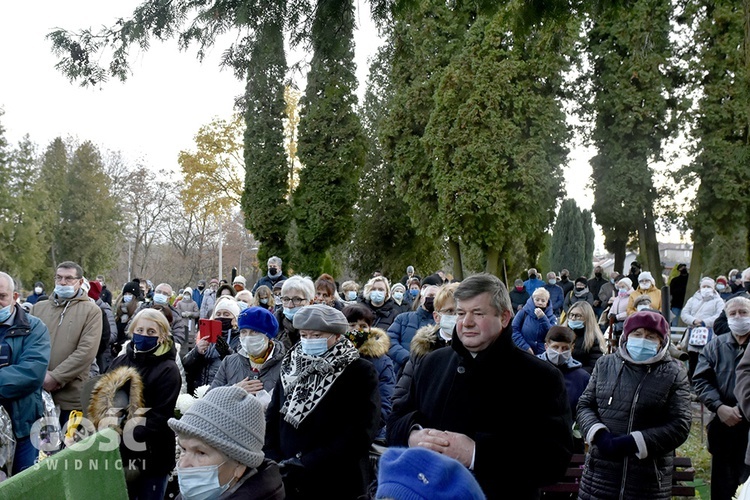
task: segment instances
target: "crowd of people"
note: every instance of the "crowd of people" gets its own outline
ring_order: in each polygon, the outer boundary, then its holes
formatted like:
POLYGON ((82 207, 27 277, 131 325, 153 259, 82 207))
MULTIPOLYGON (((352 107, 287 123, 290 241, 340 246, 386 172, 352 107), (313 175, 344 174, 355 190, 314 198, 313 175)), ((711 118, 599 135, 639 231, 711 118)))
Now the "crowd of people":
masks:
POLYGON ((687 298, 688 266, 677 265, 668 285, 670 303, 665 305, 652 273, 633 262, 628 275, 593 267, 592 277, 571 277, 567 270, 542 272, 532 269, 509 290, 501 279, 481 272, 457 282, 440 271, 421 278, 411 265, 397 283, 376 272, 363 284, 350 280, 339 283, 333 276, 284 276, 281 258, 269 258, 266 275, 250 287, 242 275, 228 283, 213 277, 176 290, 170 283, 135 278, 113 294, 102 277, 88 281, 77 262, 59 263, 49 295, 41 281, 24 300, 11 276, 0 271, 0 415, 11 423, 16 442, 8 475, 19 473, 43 459, 31 434, 35 422, 48 415, 43 395, 52 395, 61 435, 86 437, 80 416, 121 429, 137 417, 145 417, 132 430, 139 449, 123 440, 119 451, 137 468, 125 472, 128 497, 160 500, 179 493, 182 498, 396 498, 538 498, 547 496, 543 488, 561 479, 573 453, 588 453, 578 492, 579 498, 671 498, 674 450, 687 440, 692 421, 691 402, 700 400, 714 415, 708 426, 712 499, 730 499, 750 473, 748 441, 750 402, 750 359, 745 353, 750 331, 750 268, 700 280, 700 289, 687 298), (195 397, 188 410, 177 413, 178 399, 186 393, 195 397), (677 343, 671 334, 685 330, 677 343))

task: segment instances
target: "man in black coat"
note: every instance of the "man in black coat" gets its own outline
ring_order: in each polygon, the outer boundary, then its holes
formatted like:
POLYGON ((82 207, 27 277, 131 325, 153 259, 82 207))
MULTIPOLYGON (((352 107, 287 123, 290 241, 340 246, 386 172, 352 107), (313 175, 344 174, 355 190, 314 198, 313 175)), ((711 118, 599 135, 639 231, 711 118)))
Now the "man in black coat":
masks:
POLYGON ((670 294, 670 305, 671 311, 674 316, 670 326, 677 326, 683 306, 684 305, 689 275, 686 264, 680 263, 677 267, 679 274, 671 279, 669 284, 670 294))
POLYGON ((428 353, 416 368, 408 388, 395 402, 387 424, 387 441, 389 446, 421 446, 454 458, 472 471, 489 500, 501 498, 538 498, 540 486, 557 482, 564 474, 572 453, 572 420, 563 376, 553 365, 517 348, 512 340, 510 299, 505 285, 495 276, 484 273, 469 277, 461 282, 454 295, 457 302, 458 318, 450 346, 428 353))

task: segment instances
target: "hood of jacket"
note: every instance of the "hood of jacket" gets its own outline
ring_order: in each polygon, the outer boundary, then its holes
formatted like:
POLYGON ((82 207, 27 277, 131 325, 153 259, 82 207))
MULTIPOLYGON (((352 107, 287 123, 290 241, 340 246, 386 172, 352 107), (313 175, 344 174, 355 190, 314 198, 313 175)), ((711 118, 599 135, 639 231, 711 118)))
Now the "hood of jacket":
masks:
MULTIPOLYGON (((133 367, 121 366, 101 376, 94 386, 89 400, 87 417, 98 429, 100 421, 106 418, 112 418, 115 414, 109 410, 121 406, 121 398, 117 398, 118 392, 123 391, 127 396, 127 407, 120 411, 119 415, 128 420, 136 416, 135 412, 144 406, 143 395, 143 382, 137 370, 133 367)), ((118 433, 122 434, 122 427, 114 426, 118 433)))
POLYGON ((390 339, 386 332, 382 329, 373 327, 370 331, 370 334, 367 339, 358 349, 360 355, 374 358, 378 358, 384 355, 386 355, 390 347, 390 339))
POLYGON ((446 343, 439 334, 440 328, 439 324, 432 324, 421 327, 417 330, 410 343, 410 353, 415 357, 419 358, 437 349, 446 345, 446 343))
POLYGON ((64 299, 59 297, 54 293, 51 294, 48 300, 56 307, 66 307, 70 303, 78 301, 89 301, 91 300, 87 294, 82 290, 84 289, 79 289, 76 295, 69 299, 64 299))
MULTIPOLYGON (((526 302, 523 309, 527 314, 532 315, 536 317, 534 312, 537 307, 534 303, 533 297, 530 297, 526 302)), ((547 300, 547 306, 543 310, 546 316, 551 316, 552 314, 551 300, 547 300)))
MULTIPOLYGON (((554 365, 563 371, 567 371, 582 367, 582 363, 576 360, 571 356, 566 362, 565 364, 561 365, 554 365)), ((552 362, 548 359, 546 351, 537 355, 537 357, 551 363, 552 362)))

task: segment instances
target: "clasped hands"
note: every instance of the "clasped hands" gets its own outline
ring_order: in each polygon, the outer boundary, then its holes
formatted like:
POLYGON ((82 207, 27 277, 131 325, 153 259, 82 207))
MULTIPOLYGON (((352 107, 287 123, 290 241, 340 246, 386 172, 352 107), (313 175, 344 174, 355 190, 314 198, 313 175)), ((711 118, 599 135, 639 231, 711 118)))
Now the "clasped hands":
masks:
POLYGON ((455 459, 461 463, 466 467, 470 467, 474 455, 475 441, 464 434, 453 432, 429 428, 425 428, 412 431, 409 437, 408 442, 409 447, 413 447, 417 446, 429 449, 455 459))

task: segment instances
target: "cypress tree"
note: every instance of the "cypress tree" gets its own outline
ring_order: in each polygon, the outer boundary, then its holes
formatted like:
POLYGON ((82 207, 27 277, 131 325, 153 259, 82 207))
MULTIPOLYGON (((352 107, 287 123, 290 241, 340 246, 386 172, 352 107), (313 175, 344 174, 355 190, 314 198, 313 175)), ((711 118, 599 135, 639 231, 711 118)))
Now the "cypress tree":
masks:
POLYGON ((567 268, 570 272, 573 279, 579 276, 587 276, 590 271, 590 258, 587 262, 586 251, 585 234, 581 212, 575 201, 571 199, 567 199, 562 202, 554 225, 551 243, 550 262, 551 269, 560 269, 567 268))
POLYGON ((352 0, 319 0, 312 28, 312 42, 313 55, 305 93, 301 101, 302 108, 299 126, 299 159, 304 167, 300 173, 299 184, 293 195, 293 212, 296 223, 299 246, 297 253, 300 260, 294 269, 318 277, 327 250, 347 240, 353 228, 353 208, 357 195, 358 179, 366 156, 366 143, 359 117, 355 114, 356 98, 356 81, 353 45, 354 9, 352 0))
POLYGON ((290 209, 286 197, 289 175, 284 146, 284 81, 286 65, 281 17, 269 15, 260 27, 258 33, 258 42, 253 47, 247 71, 244 145, 245 183, 241 204, 245 217, 245 224, 259 244, 258 260, 264 263, 271 255, 277 255, 286 261, 288 257, 286 238, 290 220, 290 209))

